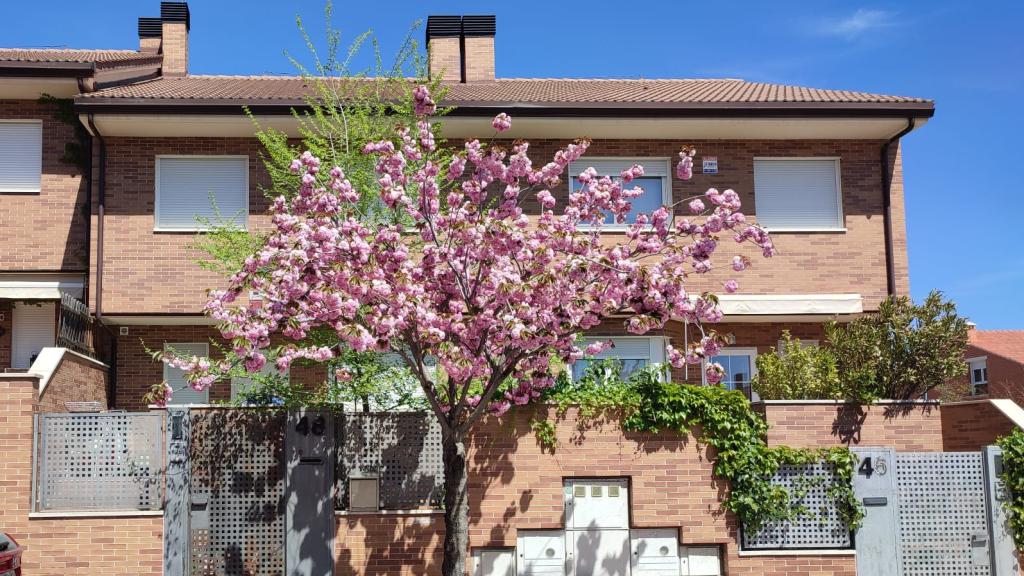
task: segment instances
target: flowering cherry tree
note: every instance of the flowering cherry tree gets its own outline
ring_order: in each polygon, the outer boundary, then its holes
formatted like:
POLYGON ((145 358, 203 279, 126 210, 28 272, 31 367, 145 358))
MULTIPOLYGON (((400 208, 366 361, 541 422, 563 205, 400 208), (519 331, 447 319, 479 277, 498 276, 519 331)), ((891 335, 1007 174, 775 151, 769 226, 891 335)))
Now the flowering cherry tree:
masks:
MULTIPOLYGON (((392 351, 402 356, 419 382, 443 433, 445 539, 444 575, 465 573, 468 523, 466 437, 472 426, 486 414, 503 415, 513 406, 527 404, 554 383, 553 360, 569 363, 604 350, 608 342, 577 348, 577 336, 606 319, 623 316, 629 333, 643 334, 675 318, 699 326, 722 318, 717 299, 711 293, 688 293, 687 278, 717 271, 711 259, 723 242, 754 243, 767 258, 775 252, 766 231, 745 221, 736 192, 711 190, 686 202, 693 219, 674 219, 672 206, 637 215, 624 232, 604 233, 606 218, 625 225, 633 201, 644 191, 631 183, 645 172, 637 165, 614 176, 600 175, 590 168, 577 175, 579 189, 560 202, 553 192, 570 165, 587 151, 588 140, 577 140, 557 152, 549 162, 536 166, 528 155, 529 144, 518 140, 507 149, 473 140, 439 162, 431 116, 436 107, 426 86, 414 89, 416 125, 397 128, 394 139, 368 143, 363 151, 376 159, 380 200, 393 216, 392 222, 372 225, 360 219, 354 207, 360 196, 339 166, 323 166, 318 158, 306 152, 290 166, 302 178, 299 191, 273 201, 273 229, 262 248, 248 258, 225 290, 211 292, 206 309, 251 373, 264 368, 273 333, 295 342, 274 351, 277 368, 284 372, 295 359, 330 360, 342 349, 392 351), (338 334, 338 347, 301 345, 310 330, 328 328, 338 334), (261 305, 235 302, 239 295, 249 290, 263 293, 261 305), (532 197, 542 206, 539 214, 527 214, 522 204, 532 197), (439 378, 427 367, 428 360, 442 369, 439 378)), ((192 387, 203 389, 217 382, 223 364, 203 358, 165 358, 188 372, 192 387)), ((718 340, 702 329, 702 338, 685 350, 667 349, 672 365, 697 364, 718 351, 718 340)), ((681 150, 676 177, 690 179, 694 149, 681 150)), ((738 255, 721 268, 730 276, 750 265, 738 255)), ((492 122, 497 134, 510 129, 512 118, 500 113, 492 122)), ((706 369, 708 382, 718 382, 722 368, 710 363, 706 369)), ((737 290, 735 279, 719 280, 727 293, 737 290)))

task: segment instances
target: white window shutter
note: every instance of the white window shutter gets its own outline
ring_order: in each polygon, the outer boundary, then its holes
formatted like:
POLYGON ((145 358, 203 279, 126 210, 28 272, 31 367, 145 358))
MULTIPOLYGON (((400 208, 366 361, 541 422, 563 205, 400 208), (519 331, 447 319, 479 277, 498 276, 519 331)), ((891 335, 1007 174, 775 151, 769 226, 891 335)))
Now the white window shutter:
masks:
POLYGON ((231 221, 244 228, 247 222, 248 208, 248 159, 244 157, 187 157, 168 156, 156 158, 156 228, 160 230, 201 230, 205 226, 196 218, 204 218, 216 223, 219 217, 225 221, 231 221))
POLYGON ((42 152, 42 123, 37 121, 26 122, 20 121, 0 121, 0 192, 9 193, 36 193, 41 191, 42 152))
POLYGON ((839 183, 839 161, 834 159, 754 159, 756 222, 769 229, 784 230, 818 230, 839 229, 843 227, 839 183))
POLYGON ((645 158, 641 157, 629 158, 598 158, 590 159, 585 156, 580 159, 572 162, 569 168, 569 177, 574 178, 589 167, 593 167, 600 176, 618 177, 621 172, 635 165, 641 165, 644 169, 644 177, 668 177, 670 172, 669 160, 662 158, 645 158))
MULTIPOLYGON (((174 405, 197 404, 207 404, 209 400, 209 389, 200 392, 192 389, 185 379, 185 374, 183 370, 164 364, 163 371, 164 380, 173 388, 172 398, 169 404, 174 405)), ((205 343, 167 343, 163 346, 165 351, 173 350, 180 355, 193 355, 202 357, 209 356, 209 345, 205 343)))
POLYGON ((54 302, 46 302, 39 305, 20 303, 15 304, 12 313, 13 332, 12 339, 12 368, 30 369, 34 356, 38 355, 42 348, 55 346, 56 334, 56 315, 54 302))

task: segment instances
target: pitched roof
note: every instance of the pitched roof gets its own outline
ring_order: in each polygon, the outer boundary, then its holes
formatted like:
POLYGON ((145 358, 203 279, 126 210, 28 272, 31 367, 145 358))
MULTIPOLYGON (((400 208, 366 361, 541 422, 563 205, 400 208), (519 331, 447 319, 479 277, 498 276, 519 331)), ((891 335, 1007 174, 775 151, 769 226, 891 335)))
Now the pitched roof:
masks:
MULTIPOLYGON (((903 115, 915 111, 930 117, 934 103, 927 99, 840 90, 819 89, 725 79, 638 80, 634 79, 528 79, 502 78, 494 81, 450 84, 446 103, 469 108, 589 109, 708 110, 733 109, 857 109, 898 111, 903 115)), ((291 76, 188 76, 181 78, 164 78, 111 88, 84 95, 78 100, 82 103, 135 104, 177 104, 299 106, 313 91, 310 79, 291 76)))
POLYGON ((61 49, 40 49, 0 48, 0 64, 18 64, 22 67, 29 67, 33 64, 44 65, 94 65, 98 68, 105 68, 126 65, 159 63, 163 59, 159 54, 145 53, 134 50, 121 50, 61 49))
POLYGON ((969 344, 987 352, 998 355, 1020 364, 1024 365, 1024 330, 975 330, 969 331, 969 344))

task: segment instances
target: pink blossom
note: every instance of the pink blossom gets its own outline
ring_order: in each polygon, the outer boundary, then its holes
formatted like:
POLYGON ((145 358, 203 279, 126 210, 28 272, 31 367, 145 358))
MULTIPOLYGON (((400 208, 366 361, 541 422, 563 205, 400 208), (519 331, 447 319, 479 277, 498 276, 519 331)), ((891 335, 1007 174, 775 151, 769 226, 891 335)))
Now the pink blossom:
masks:
POLYGON ((691 213, 695 214, 699 214, 705 210, 705 206, 703 202, 699 199, 692 199, 688 206, 691 213))
POLYGON ((738 290, 739 286, 737 280, 731 279, 725 282, 723 286, 725 291, 730 294, 734 293, 738 290))
POLYGON ((493 118, 492 125, 496 131, 501 132, 505 132, 511 128, 511 117, 507 114, 503 112, 493 118))
MULTIPOLYGON (((406 350, 420 364, 429 358, 447 374, 446 389, 441 391, 424 373, 415 373, 436 414, 453 426, 468 426, 485 411, 497 415, 536 400, 553 382, 549 358, 568 363, 604 350, 605 342, 578 349, 577 337, 604 322, 622 322, 631 333, 642 334, 662 329, 671 318, 682 318, 702 333, 700 325, 720 321, 723 312, 710 295, 695 297, 687 292, 693 275, 716 271, 720 233, 772 255, 776 251, 766 231, 744 222, 736 193, 711 191, 696 201, 702 213, 709 202, 715 209, 702 223, 673 222, 671 211, 663 206, 638 218, 625 234, 604 234, 602 228, 608 215, 623 223, 640 191, 629 183, 644 174, 640 165, 611 176, 587 168, 579 176, 580 186, 557 203, 551 190, 565 190, 564 175, 587 152, 590 140, 573 141, 542 161, 530 160, 528 143, 516 142, 510 151, 471 140, 457 153, 435 150, 434 127, 429 120, 437 107, 425 86, 412 91, 417 126, 399 128, 392 138, 366 144, 363 149, 373 164, 377 179, 359 190, 345 178, 345 165, 322 172, 319 158, 305 152, 290 166, 300 179, 297 190, 274 199, 271 208, 272 225, 263 244, 229 280, 225 289, 211 292, 205 309, 250 373, 262 369, 273 335, 287 342, 272 354, 280 371, 298 359, 327 363, 343 348, 359 351, 406 350), (360 203, 377 197, 395 220, 369 221, 361 211, 360 203), (310 334, 329 332, 341 344, 330 348, 310 344, 310 334), (254 289, 265 295, 261 307, 236 304, 236 299, 254 289), (544 208, 541 214, 527 216, 533 198, 544 208)), ((168 355, 163 361, 186 370, 191 385, 207 387, 223 377, 221 364, 168 355)), ((710 339, 681 352, 667 347, 666 356, 672 365, 699 364, 718 344, 710 339)), ((677 176, 690 178, 694 150, 681 152, 677 176)), ((493 120, 496 131, 508 130, 509 117, 501 113, 493 120)), ((748 261, 733 259, 733 270, 742 271, 748 261)))

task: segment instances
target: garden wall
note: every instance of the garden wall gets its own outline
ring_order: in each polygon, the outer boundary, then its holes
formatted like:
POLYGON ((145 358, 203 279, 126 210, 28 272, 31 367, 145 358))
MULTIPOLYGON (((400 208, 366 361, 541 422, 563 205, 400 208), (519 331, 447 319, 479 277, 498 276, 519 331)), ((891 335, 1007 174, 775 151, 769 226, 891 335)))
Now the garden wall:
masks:
POLYGON ((27 548, 22 562, 25 575, 54 575, 69 576, 162 574, 162 518, 161 514, 142 516, 108 516, 69 514, 55 517, 42 514, 31 514, 33 414, 38 410, 39 377, 31 374, 0 374, 0 444, 3 448, 3 465, 0 469, 0 527, 27 548))
POLYGON ((1009 434, 1015 428, 1024 424, 1024 411, 1010 399, 982 400, 944 404, 942 408, 943 440, 943 449, 947 451, 976 451, 985 446, 994 444, 997 438, 1009 434))
POLYGON ((809 400, 795 401, 781 400, 760 402, 755 407, 766 419, 769 425, 768 445, 785 445, 793 447, 866 446, 891 446, 900 451, 943 451, 943 414, 945 409, 936 402, 880 403, 868 406, 829 400, 809 400))
POLYGON ((109 367, 103 363, 66 349, 52 349, 61 351, 61 355, 40 394, 38 412, 67 412, 66 403, 72 402, 98 401, 102 410, 109 406, 108 399, 108 389, 109 367))

